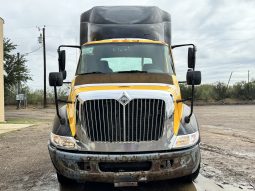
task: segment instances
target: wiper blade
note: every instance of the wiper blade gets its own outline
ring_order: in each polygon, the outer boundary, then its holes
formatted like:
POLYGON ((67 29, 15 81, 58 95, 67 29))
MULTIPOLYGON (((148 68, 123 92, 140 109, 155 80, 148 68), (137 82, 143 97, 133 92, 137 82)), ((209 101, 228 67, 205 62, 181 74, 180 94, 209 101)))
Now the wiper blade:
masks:
POLYGON ((80 75, 93 74, 105 74, 103 72, 95 71, 95 72, 81 73, 80 75))
POLYGON ((128 71, 119 71, 116 73, 149 73, 146 71, 135 70, 132 70, 128 71))

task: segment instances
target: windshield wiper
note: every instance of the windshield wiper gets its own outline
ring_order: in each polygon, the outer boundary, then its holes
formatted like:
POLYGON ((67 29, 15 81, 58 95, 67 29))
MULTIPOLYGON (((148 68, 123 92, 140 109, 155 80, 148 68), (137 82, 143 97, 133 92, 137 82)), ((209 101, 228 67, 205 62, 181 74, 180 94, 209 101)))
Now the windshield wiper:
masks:
POLYGON ((105 74, 103 72, 95 71, 95 72, 81 73, 80 75, 93 74, 105 74))
POLYGON ((149 73, 146 71, 135 70, 132 70, 128 71, 119 71, 116 73, 149 73))

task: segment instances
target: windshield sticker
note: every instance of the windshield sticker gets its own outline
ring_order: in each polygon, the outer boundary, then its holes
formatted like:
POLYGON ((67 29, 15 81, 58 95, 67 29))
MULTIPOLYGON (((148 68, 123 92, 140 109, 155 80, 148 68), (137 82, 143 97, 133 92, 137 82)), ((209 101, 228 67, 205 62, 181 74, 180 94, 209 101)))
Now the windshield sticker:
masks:
POLYGON ((88 55, 93 55, 93 47, 89 47, 85 48, 85 54, 88 55))

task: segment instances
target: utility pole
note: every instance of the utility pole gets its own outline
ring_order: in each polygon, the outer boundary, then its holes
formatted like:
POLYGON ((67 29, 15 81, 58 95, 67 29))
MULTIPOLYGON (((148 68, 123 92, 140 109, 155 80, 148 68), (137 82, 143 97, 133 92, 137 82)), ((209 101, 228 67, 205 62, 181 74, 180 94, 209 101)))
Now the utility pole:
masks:
POLYGON ((44 107, 45 109, 47 104, 46 93, 46 53, 45 38, 45 25, 43 28, 43 51, 44 65, 44 107))
POLYGON ((4 78, 3 55, 4 51, 3 50, 3 29, 4 21, 0 16, 0 122, 4 122, 5 121, 5 117, 4 102, 4 78))
POLYGON ((227 87, 228 89, 229 85, 232 75, 233 72, 231 72, 228 82, 227 87))
MULTIPOLYGON (((40 33, 40 36, 38 37, 38 41, 41 45, 42 42, 43 46, 43 56, 44 66, 43 64, 44 68, 44 89, 43 102, 43 106, 45 109, 47 104, 46 93, 46 53, 45 38, 45 26, 42 28, 42 32, 43 34, 40 33)), ((38 27, 37 27, 40 32, 41 30, 39 27, 38 27)))
POLYGON ((249 71, 248 69, 248 85, 247 83, 248 87, 248 96, 250 99, 250 88, 249 85, 250 87, 249 83, 250 81, 249 77, 250 79, 249 71))
POLYGON ((248 69, 248 84, 250 82, 250 78, 249 71, 248 69))
MULTIPOLYGON (((18 77, 17 87, 18 91, 17 89, 17 94, 20 94, 20 80, 18 77)), ((20 53, 17 53, 17 64, 19 68, 20 62, 20 53)))

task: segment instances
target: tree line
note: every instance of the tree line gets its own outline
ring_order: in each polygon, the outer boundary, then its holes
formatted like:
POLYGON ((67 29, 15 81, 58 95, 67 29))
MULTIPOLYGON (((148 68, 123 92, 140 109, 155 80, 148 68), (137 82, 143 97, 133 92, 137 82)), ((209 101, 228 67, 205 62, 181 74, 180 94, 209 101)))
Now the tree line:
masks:
MULTIPOLYGON (((229 100, 233 102, 234 103, 238 103, 243 101, 248 102, 254 101, 255 99, 255 80, 252 80, 252 81, 248 83, 244 81, 240 82, 238 82, 230 86, 222 82, 217 82, 213 84, 204 84, 196 87, 195 90, 195 99, 196 101, 200 101, 205 103, 214 102, 223 102, 227 100, 229 100)), ((191 88, 192 87, 181 84, 180 86, 183 98, 187 98, 190 97, 191 93, 191 88)))
MULTIPOLYGON (((38 105, 42 105, 43 97, 43 90, 31 90, 26 84, 26 82, 32 79, 30 72, 26 64, 27 61, 24 54, 20 54, 14 53, 17 46, 9 39, 4 38, 4 69, 6 73, 4 77, 5 104, 15 104, 16 100, 15 99, 16 94, 21 93, 26 94, 27 98, 28 104, 38 105)), ((225 83, 219 82, 212 84, 205 84, 195 87, 195 100, 200 102, 207 103, 223 102, 227 99, 231 99, 235 103, 245 101, 249 101, 255 100, 255 80, 250 81, 252 82, 247 83, 243 81, 230 86, 228 86, 225 83)), ((183 84, 180 84, 183 99, 184 98, 189 98, 191 95, 191 87, 183 84)), ((68 86, 64 86, 58 90, 58 94, 63 100, 66 96, 69 90, 68 86)), ((47 103, 54 103, 54 94, 52 89, 47 89, 47 103)))
MULTIPOLYGON (((28 104, 38 105, 42 105, 43 97, 43 90, 33 90, 29 88, 26 84, 27 81, 32 80, 32 77, 28 68, 26 64, 27 61, 25 57, 27 55, 17 53, 17 45, 13 43, 10 39, 5 38, 3 43, 4 47, 4 69, 5 73, 4 78, 4 85, 5 103, 6 105, 11 104, 16 104, 16 94, 25 94, 27 98, 28 104)), ((47 97, 48 103, 54 103, 54 93, 52 89, 47 89, 47 97)), ((58 92, 60 97, 62 98, 66 96, 68 87, 64 86, 58 92)))
MULTIPOLYGON (((231 104, 240 103, 255 103, 255 79, 249 83, 244 82, 239 82, 233 85, 227 87, 227 84, 220 82, 213 84, 205 84, 195 87, 195 99, 197 103, 206 104, 210 104, 210 103, 214 104, 216 103, 220 104, 225 103, 233 103, 231 104)), ((27 95, 28 104, 37 105, 43 105, 43 90, 31 90, 28 86, 24 86, 21 91, 27 95)), ((181 92, 183 98, 189 98, 191 95, 191 87, 180 83, 181 92)), ((67 94, 68 96, 69 88, 66 84, 64 86, 58 89, 58 94, 61 99, 66 99, 67 94)), ((50 89, 47 89, 47 103, 52 104, 54 103, 54 93, 51 87, 50 89)), ((15 94, 10 92, 9 91, 9 95, 5 97, 5 104, 15 104, 15 94)))
POLYGON ((11 94, 15 93, 16 94, 21 93, 16 90, 20 89, 19 90, 19 91, 24 84, 25 83, 29 80, 32 80, 29 69, 26 65, 27 60, 26 59, 24 54, 15 53, 17 47, 18 46, 9 40, 11 39, 5 38, 3 43, 4 51, 4 69, 5 73, 4 78, 4 87, 5 97, 6 97, 11 94))

